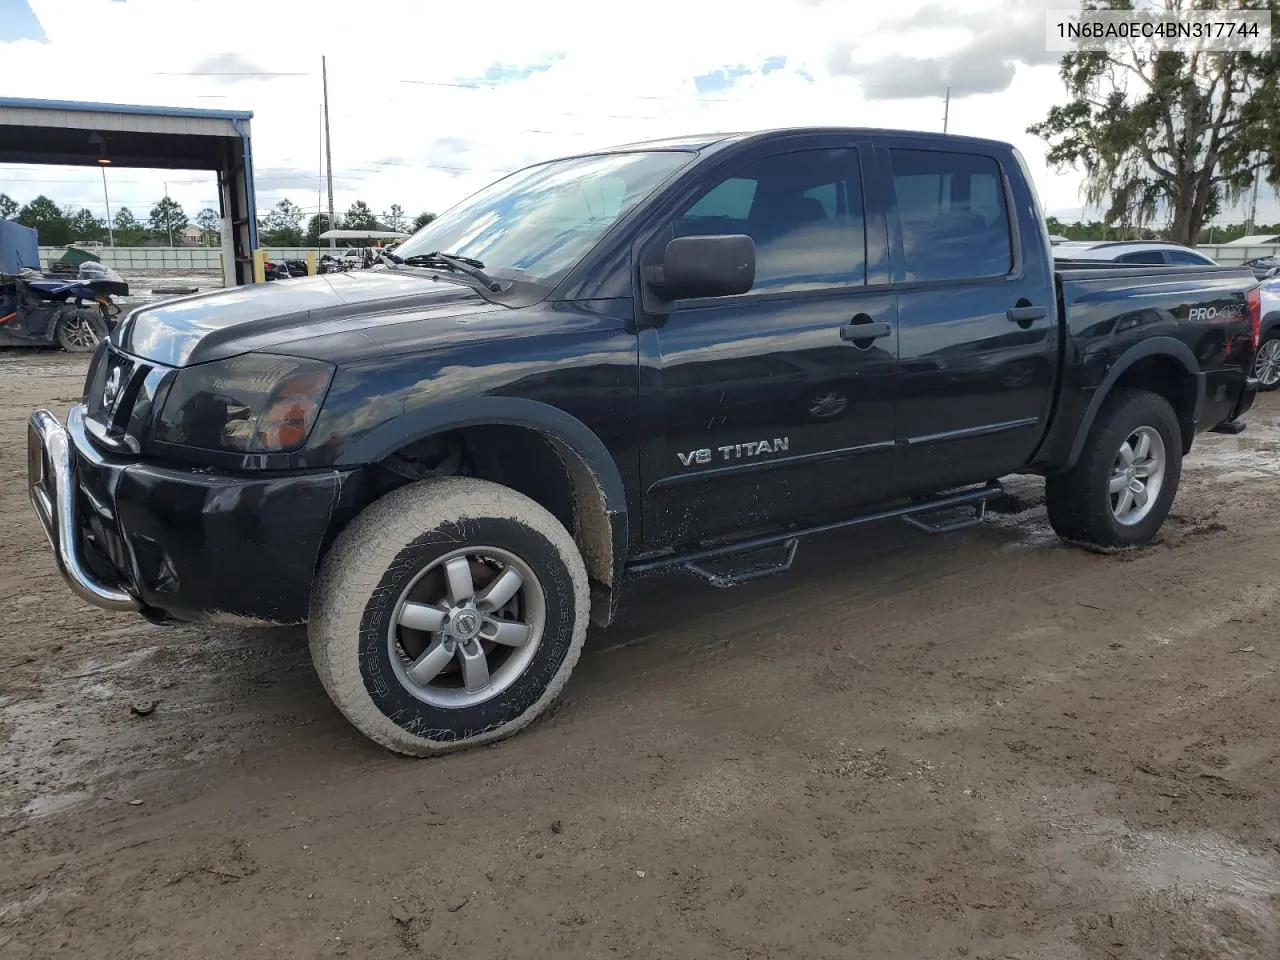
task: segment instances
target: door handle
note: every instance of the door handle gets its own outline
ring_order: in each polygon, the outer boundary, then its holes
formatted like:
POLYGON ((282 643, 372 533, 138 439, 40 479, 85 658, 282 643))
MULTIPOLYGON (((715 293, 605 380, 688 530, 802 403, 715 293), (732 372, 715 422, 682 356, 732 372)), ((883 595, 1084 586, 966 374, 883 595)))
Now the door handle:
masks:
POLYGON ((840 336, 842 340, 854 342, 861 341, 870 341, 891 335, 892 327, 886 322, 873 322, 855 323, 851 322, 842 326, 840 330, 840 336))
POLYGON ((1010 321, 1021 324, 1028 324, 1036 320, 1042 319, 1047 316, 1047 309, 1040 306, 1018 306, 1011 308, 1007 311, 1007 316, 1010 321))

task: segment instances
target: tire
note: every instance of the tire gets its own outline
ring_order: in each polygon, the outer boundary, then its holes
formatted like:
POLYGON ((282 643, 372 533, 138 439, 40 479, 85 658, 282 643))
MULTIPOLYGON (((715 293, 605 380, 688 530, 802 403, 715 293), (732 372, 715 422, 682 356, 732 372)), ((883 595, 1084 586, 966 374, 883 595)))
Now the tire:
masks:
POLYGON ((587 572, 573 539, 555 517, 534 501, 498 484, 467 478, 440 478, 401 487, 369 507, 343 531, 323 561, 313 591, 308 632, 313 663, 327 693, 346 718, 367 737, 392 751, 416 757, 442 754, 508 737, 532 722, 554 701, 568 680, 584 645, 589 615, 587 572), (505 602, 506 590, 489 591, 515 571, 519 590, 505 602), (481 650, 487 673, 476 674, 476 650, 481 650), (477 676, 488 680, 488 688, 471 684, 477 676), (471 606, 460 602, 470 585, 471 606), (485 638, 505 635, 502 644, 485 638))
POLYGON ((57 319, 55 333, 58 344, 65 351, 71 353, 92 353, 107 335, 106 324, 98 313, 88 310, 63 311, 57 319))
POLYGON ((1280 387, 1280 327, 1268 333, 1260 343, 1255 362, 1253 375, 1259 380, 1259 391, 1273 391, 1280 387))
POLYGON ((1046 501, 1050 523, 1061 538, 1105 548, 1130 548, 1144 546, 1152 540, 1166 519, 1177 491, 1182 463, 1181 431, 1174 410, 1164 398, 1146 391, 1121 389, 1106 400, 1091 429, 1078 463, 1067 473, 1046 480, 1046 501), (1120 482, 1126 476, 1133 506, 1128 512, 1122 511, 1125 492, 1112 493, 1112 482, 1120 482), (1146 506, 1137 507, 1141 496, 1133 496, 1134 484, 1142 486, 1146 506), (1133 453, 1130 471, 1123 459, 1133 453))

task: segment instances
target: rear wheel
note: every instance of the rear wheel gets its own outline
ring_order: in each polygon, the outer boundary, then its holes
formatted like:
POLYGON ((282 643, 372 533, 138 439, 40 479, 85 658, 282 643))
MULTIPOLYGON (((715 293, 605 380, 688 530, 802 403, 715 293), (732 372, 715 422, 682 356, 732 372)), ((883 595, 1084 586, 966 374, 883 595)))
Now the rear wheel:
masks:
POLYGON ((1065 474, 1047 479, 1046 500, 1050 523, 1061 537, 1103 547, 1118 548, 1143 546, 1152 540, 1170 511, 1180 478, 1182 451, 1179 426, 1173 408, 1162 396, 1139 390, 1119 390, 1106 401, 1091 430, 1077 465, 1065 474))
POLYGON ((108 331, 100 313, 86 309, 64 311, 58 318, 55 334, 57 341, 63 350, 72 353, 92 352, 106 336, 108 331))
POLYGON ((1259 389, 1265 391, 1272 391, 1280 387, 1280 329, 1276 329, 1267 335, 1259 347, 1255 362, 1254 375, 1259 382, 1259 389))
POLYGON ((344 531, 324 561, 315 587, 309 630, 312 657, 324 687, 343 714, 369 738, 395 751, 416 756, 438 754, 507 737, 530 723, 553 701, 572 673, 585 639, 589 602, 586 570, 573 540, 561 524, 539 504, 507 488, 471 478, 441 478, 401 488, 371 506, 344 531))

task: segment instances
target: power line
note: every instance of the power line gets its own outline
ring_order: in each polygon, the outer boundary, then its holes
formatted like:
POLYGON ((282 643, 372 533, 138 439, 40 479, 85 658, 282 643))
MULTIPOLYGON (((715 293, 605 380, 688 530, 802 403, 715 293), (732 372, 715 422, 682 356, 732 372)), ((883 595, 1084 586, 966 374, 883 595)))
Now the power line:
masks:
MULTIPOLYGON (((502 84, 486 84, 471 82, 457 82, 429 81, 410 79, 400 79, 395 82, 403 84, 435 87, 451 89, 487 91, 500 91, 512 88, 512 83, 502 84)), ((633 100, 651 102, 665 102, 688 99, 686 95, 674 94, 660 95, 610 94, 610 100, 633 100)), ((695 88, 693 100, 709 103, 747 103, 745 98, 705 97, 697 93, 695 88)))
MULTIPOLYGON (((502 82, 484 81, 440 81, 411 78, 396 78, 394 82, 405 85, 484 92, 504 92, 516 89, 519 82, 537 76, 546 71, 537 71, 532 74, 502 82)), ((657 94, 610 94, 610 100, 650 102, 693 101, 703 103, 749 103, 749 97, 710 97, 702 95, 695 88, 691 96, 687 93, 657 94)), ((314 77, 320 75, 313 71, 205 71, 169 72, 153 71, 148 75, 174 77, 224 77, 247 78, 314 77)), ((623 115, 605 115, 623 119, 647 119, 651 118, 623 115)), ((770 74, 759 74, 764 77, 770 74)))
POLYGON ((210 71, 200 71, 166 72, 154 71, 149 75, 158 76, 185 77, 297 77, 315 76, 310 72, 250 72, 230 71, 226 72, 210 71))

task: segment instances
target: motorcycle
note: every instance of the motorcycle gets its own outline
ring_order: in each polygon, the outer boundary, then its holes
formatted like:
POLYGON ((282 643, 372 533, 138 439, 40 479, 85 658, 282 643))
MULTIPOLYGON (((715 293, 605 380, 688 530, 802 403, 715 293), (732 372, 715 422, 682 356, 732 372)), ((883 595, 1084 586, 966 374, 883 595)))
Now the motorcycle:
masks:
POLYGON ((353 264, 344 258, 338 258, 328 254, 323 254, 320 258, 318 272, 322 274, 343 272, 347 272, 353 268, 353 264))
POLYGON ((267 260, 264 264, 264 279, 268 281, 304 277, 308 275, 307 263, 303 260, 289 259, 280 261, 267 260))
POLYGON ((51 346, 56 344, 69 353, 92 352, 115 326, 122 311, 112 297, 129 295, 129 285, 108 265, 91 261, 81 264, 74 279, 50 279, 29 270, 20 275, 0 274, 0 346, 51 346))

